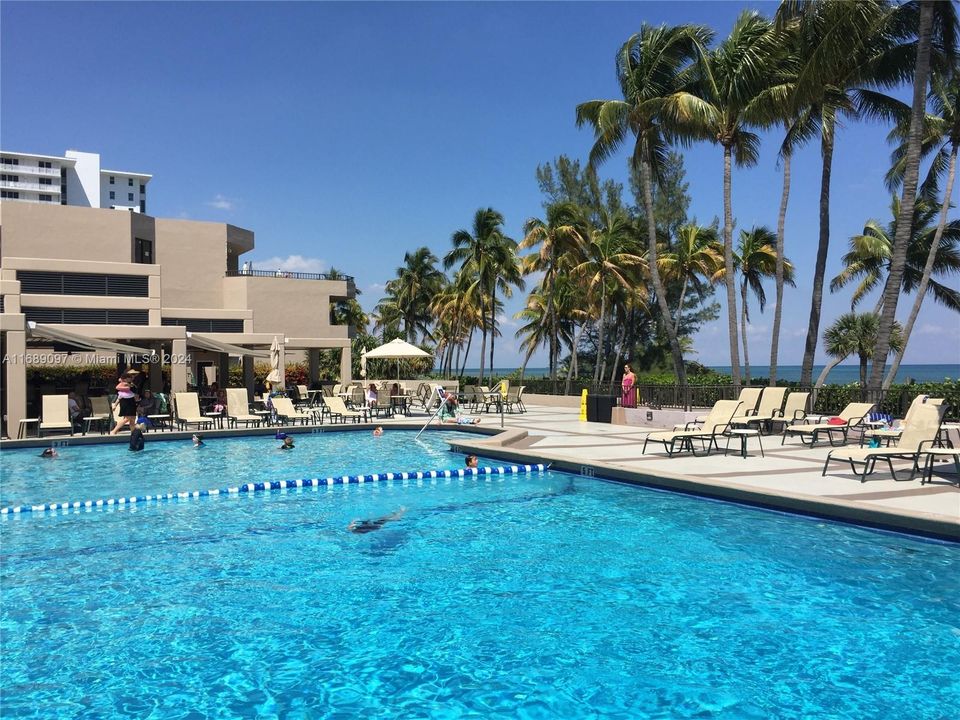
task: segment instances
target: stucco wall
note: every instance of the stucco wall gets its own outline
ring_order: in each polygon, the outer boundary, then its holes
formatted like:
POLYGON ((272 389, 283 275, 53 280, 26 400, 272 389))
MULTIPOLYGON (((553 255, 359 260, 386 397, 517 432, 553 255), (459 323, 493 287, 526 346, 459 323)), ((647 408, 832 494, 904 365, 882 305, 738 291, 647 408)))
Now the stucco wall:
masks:
POLYGON ((162 295, 165 305, 177 307, 223 308, 222 279, 227 269, 227 237, 226 226, 222 224, 180 220, 156 219, 156 260, 163 268, 161 279, 162 295))
POLYGON ((253 332, 276 332, 279 328, 289 337, 345 337, 346 328, 332 329, 330 323, 330 297, 343 295, 344 281, 304 280, 287 278, 255 277, 240 276, 223 279, 223 298, 226 307, 248 308, 254 311, 253 332))
POLYGON ((113 210, 95 210, 79 207, 12 202, 0 202, 0 221, 3 233, 2 254, 6 257, 54 258, 61 259, 127 263, 133 260, 133 222, 136 217, 138 238, 154 240, 154 218, 113 210))

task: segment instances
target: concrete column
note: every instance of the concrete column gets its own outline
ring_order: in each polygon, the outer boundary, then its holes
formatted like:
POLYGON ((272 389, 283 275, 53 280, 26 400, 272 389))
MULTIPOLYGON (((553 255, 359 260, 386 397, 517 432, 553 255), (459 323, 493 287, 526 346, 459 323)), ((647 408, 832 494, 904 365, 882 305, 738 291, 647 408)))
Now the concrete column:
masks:
POLYGON ((307 384, 309 388, 312 383, 319 379, 318 377, 319 371, 319 350, 311 348, 307 350, 308 370, 308 380, 307 384))
POLYGON ((352 381, 352 355, 350 347, 345 347, 341 349, 340 378, 341 383, 345 384, 352 381))
POLYGON ((16 438, 19 432, 20 420, 27 416, 27 394, 25 357, 26 347, 26 331, 8 331, 6 335, 6 350, 9 361, 5 363, 6 381, 6 395, 7 435, 11 438, 16 438))
POLYGON ((252 403, 254 397, 255 381, 254 364, 255 360, 252 356, 246 355, 242 357, 243 373, 243 377, 244 387, 247 389, 248 403, 252 403))
POLYGON ((230 358, 227 353, 218 353, 218 381, 221 389, 229 387, 229 376, 230 358))
POLYGON ((187 348, 185 339, 172 340, 171 361, 171 393, 184 392, 187 390, 187 373, 188 363, 185 361, 187 357, 187 348))

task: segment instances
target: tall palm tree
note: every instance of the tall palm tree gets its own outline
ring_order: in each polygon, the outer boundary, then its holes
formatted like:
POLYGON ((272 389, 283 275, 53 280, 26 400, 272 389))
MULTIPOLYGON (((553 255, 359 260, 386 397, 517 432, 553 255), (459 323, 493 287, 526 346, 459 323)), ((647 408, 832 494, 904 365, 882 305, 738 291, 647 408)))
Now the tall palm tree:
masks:
POLYGON ((888 0, 861 0, 854 2, 783 0, 777 12, 778 27, 796 23, 795 41, 800 65, 791 91, 791 103, 797 118, 789 133, 797 140, 807 137, 812 129, 819 130, 822 160, 819 208, 819 234, 812 289, 811 304, 800 382, 805 385, 811 383, 814 357, 819 336, 823 288, 829 244, 829 213, 832 165, 838 121, 844 116, 855 119, 861 114, 857 99, 870 103, 880 100, 859 86, 895 84, 902 76, 902 57, 898 64, 890 55, 891 46, 895 45, 887 28, 891 18, 888 0))
POLYGON ((503 306, 497 296, 498 290, 503 298, 511 298, 513 287, 523 290, 525 286, 520 258, 517 253, 518 246, 517 242, 501 233, 493 238, 489 250, 489 263, 492 279, 490 286, 490 372, 492 378, 494 371, 494 349, 496 337, 500 335, 498 328, 499 309, 503 306))
MULTIPOLYGON (((879 323, 879 316, 873 313, 865 313, 859 314, 852 312, 843 315, 824 332, 824 349, 831 360, 823 370, 814 387, 820 387, 824 383, 829 372, 838 364, 851 355, 858 355, 860 367, 860 383, 862 388, 866 388, 868 363, 875 353, 879 323)), ((901 328, 897 322, 892 337, 892 350, 897 350, 902 344, 901 328)))
POLYGON ((667 282, 680 286, 680 293, 674 316, 674 327, 676 334, 680 335, 682 315, 688 289, 692 288, 699 298, 703 298, 707 285, 704 281, 709 281, 723 265, 723 245, 718 242, 716 229, 691 223, 678 227, 674 242, 668 247, 658 250, 658 263, 661 278, 667 282))
MULTIPOLYGON (((933 278, 960 274, 960 219, 950 221, 940 233, 940 227, 931 225, 939 213, 936 206, 922 198, 915 203, 906 265, 901 280, 900 292, 906 295, 920 289, 933 243, 937 242, 934 260, 928 278, 928 286, 937 302, 960 313, 960 292, 933 278)), ((867 220, 862 234, 850 237, 850 250, 842 256, 843 269, 830 283, 831 292, 835 292, 856 282, 851 302, 851 309, 855 309, 865 296, 885 282, 893 252, 892 248, 900 212, 900 199, 894 196, 891 202, 892 221, 885 227, 876 219, 867 220)), ((882 295, 875 309, 876 314, 881 311, 884 300, 882 295)))
MULTIPOLYGON (((458 263, 465 282, 465 289, 470 292, 476 291, 480 306, 482 339, 479 374, 481 385, 484 377, 487 336, 496 333, 497 287, 503 292, 509 292, 510 285, 522 285, 519 263, 516 259, 516 243, 504 235, 502 227, 504 220, 503 216, 492 208, 476 210, 471 231, 464 229, 454 232, 451 238, 453 249, 444 257, 444 265, 448 269, 458 263)), ((493 345, 491 338, 491 353, 493 345)))
POLYGON ((724 213, 723 236, 728 329, 733 382, 740 385, 740 365, 738 341, 733 238, 733 218, 731 192, 733 161, 742 168, 756 164, 759 152, 759 137, 748 129, 751 106, 772 81, 771 69, 779 63, 783 46, 772 23, 755 11, 746 11, 738 17, 729 36, 714 49, 702 56, 695 79, 689 90, 677 94, 668 104, 672 122, 693 138, 707 139, 720 145, 723 150, 723 193, 724 213))
POLYGON ((607 301, 610 293, 616 285, 627 288, 637 285, 637 272, 644 263, 643 258, 638 254, 636 244, 632 242, 632 230, 630 219, 623 213, 610 214, 607 210, 599 210, 600 222, 598 227, 592 228, 589 243, 585 246, 585 258, 571 269, 572 276, 582 279, 590 296, 599 301, 598 314, 598 352, 594 370, 593 383, 599 383, 601 370, 601 356, 604 352, 605 330, 608 308, 607 301))
MULTIPOLYGON (((922 152, 924 156, 934 153, 930 171, 921 194, 936 197, 939 177, 942 173, 946 172, 946 183, 940 209, 940 214, 934 237, 930 245, 912 308, 903 332, 903 348, 896 354, 883 384, 883 389, 887 390, 896 377, 901 362, 937 263, 937 257, 947 225, 947 216, 950 207, 956 173, 957 158, 960 147, 960 69, 954 68, 947 74, 933 73, 929 101, 933 111, 926 119, 926 128, 922 152)), ((894 187, 898 186, 903 175, 906 150, 904 142, 894 152, 894 166, 888 177, 894 187)), ((910 129, 902 125, 893 131, 892 135, 905 141, 910 129)))
POLYGON ((523 250, 539 248, 537 252, 523 257, 523 274, 538 272, 544 273, 538 288, 545 306, 543 319, 548 334, 549 374, 552 383, 556 383, 559 348, 560 322, 557 312, 555 295, 559 276, 571 262, 582 256, 582 249, 586 242, 585 224, 579 207, 569 201, 547 205, 545 219, 531 218, 524 225, 525 236, 518 247, 523 250))
MULTIPOLYGON (((748 289, 756 296, 761 314, 766 307, 766 294, 763 285, 764 280, 775 277, 778 263, 776 235, 766 227, 761 226, 741 231, 737 249, 734 255, 734 266, 740 277, 741 308, 740 316, 744 363, 744 382, 749 385, 751 378, 747 334, 747 326, 749 319, 748 289)), ((794 286, 793 264, 784 257, 782 261, 784 283, 794 286)), ((726 271, 725 267, 719 267, 713 278, 715 281, 722 279, 726 271)))
POLYGON ((405 253, 404 265, 396 269, 397 277, 391 281, 393 298, 402 317, 407 342, 416 343, 418 331, 425 336, 429 334, 429 328, 433 317, 430 308, 431 301, 442 287, 444 276, 435 266, 439 259, 426 247, 422 247, 411 253, 405 253))
POLYGON ((662 111, 667 99, 682 88, 691 63, 712 38, 711 30, 701 26, 653 27, 644 23, 639 31, 624 43, 617 54, 616 65, 622 100, 594 100, 577 105, 577 126, 590 125, 595 131, 595 141, 590 153, 589 166, 596 167, 617 150, 630 135, 634 137, 631 161, 640 174, 647 225, 647 248, 651 285, 659 307, 661 321, 670 345, 675 372, 681 385, 687 383, 682 351, 673 324, 657 263, 657 243, 652 188, 670 143, 675 137, 671 130, 662 125, 662 111))
POLYGON ((956 8, 949 2, 919 2, 919 11, 911 112, 904 156, 903 188, 900 210, 887 281, 884 290, 883 309, 880 319, 874 361, 871 372, 870 386, 879 389, 882 383, 885 361, 891 350, 902 277, 906 266, 908 249, 912 231, 910 224, 913 218, 922 146, 928 80, 930 71, 935 25, 938 31, 940 44, 952 58, 956 41, 957 25, 956 8))

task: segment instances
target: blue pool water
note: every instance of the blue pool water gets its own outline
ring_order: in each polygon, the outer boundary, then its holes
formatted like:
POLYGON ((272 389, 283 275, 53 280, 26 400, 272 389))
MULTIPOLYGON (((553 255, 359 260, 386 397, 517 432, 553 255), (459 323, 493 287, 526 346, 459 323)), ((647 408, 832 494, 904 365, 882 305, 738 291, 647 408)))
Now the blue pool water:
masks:
MULTIPOLYGON (((960 547, 546 471, 535 475, 337 486, 77 513, 47 513, 0 520, 0 573, 3 717, 177 717, 350 718, 356 717, 873 718, 954 718, 960 695, 960 547), (381 517, 403 506, 407 514, 376 532, 357 536, 345 530, 351 519, 381 517)), ((461 457, 450 454, 440 466, 456 467, 461 457)), ((434 466, 441 457, 400 465, 434 466)))

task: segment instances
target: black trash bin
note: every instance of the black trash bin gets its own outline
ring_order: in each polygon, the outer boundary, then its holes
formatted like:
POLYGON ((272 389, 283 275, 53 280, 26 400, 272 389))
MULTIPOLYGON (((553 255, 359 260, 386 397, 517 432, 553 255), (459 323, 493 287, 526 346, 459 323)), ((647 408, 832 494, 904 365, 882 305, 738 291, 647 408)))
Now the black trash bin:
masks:
POLYGON ((586 413, 588 422, 597 422, 597 403, 595 395, 588 393, 586 401, 586 413))
MULTIPOLYGON (((595 417, 593 421, 604 423, 611 423, 612 415, 612 409, 616 406, 617 396, 609 395, 593 395, 596 406, 595 411, 595 417)), ((589 404, 588 406, 588 420, 589 418, 589 404)))

